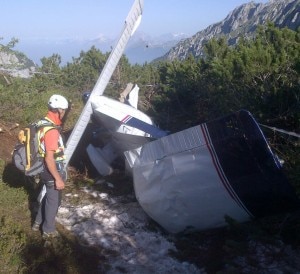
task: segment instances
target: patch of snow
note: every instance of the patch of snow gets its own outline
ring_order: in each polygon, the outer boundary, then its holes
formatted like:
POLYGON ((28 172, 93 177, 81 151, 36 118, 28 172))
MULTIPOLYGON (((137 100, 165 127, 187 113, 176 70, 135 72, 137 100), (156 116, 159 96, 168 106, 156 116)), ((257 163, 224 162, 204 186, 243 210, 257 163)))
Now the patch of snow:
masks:
POLYGON ((111 268, 104 273, 118 274, 119 273, 130 273, 135 274, 146 273, 178 273, 182 274, 205 273, 194 265, 186 262, 181 262, 170 256, 170 251, 176 252, 176 248, 172 242, 167 239, 168 238, 158 231, 151 231, 148 226, 149 224, 149 218, 137 202, 126 201, 126 197, 111 198, 107 193, 103 193, 87 188, 81 190, 100 200, 95 203, 83 205, 70 206, 67 200, 75 196, 71 193, 66 194, 67 199, 63 203, 58 212, 57 221, 76 235, 81 242, 88 245, 99 247, 106 256, 109 264, 111 268))

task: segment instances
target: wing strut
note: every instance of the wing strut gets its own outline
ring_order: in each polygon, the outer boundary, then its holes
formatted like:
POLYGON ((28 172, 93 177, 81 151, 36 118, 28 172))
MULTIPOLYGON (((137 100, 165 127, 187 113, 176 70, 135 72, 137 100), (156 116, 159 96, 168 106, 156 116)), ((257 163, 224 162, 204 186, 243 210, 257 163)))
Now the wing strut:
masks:
POLYGON ((78 144, 89 121, 92 113, 91 100, 95 95, 102 95, 117 65, 131 36, 137 28, 140 22, 143 9, 143 0, 135 0, 135 1, 129 13, 126 18, 124 27, 117 44, 112 51, 102 71, 80 116, 67 142, 65 153, 66 157, 65 165, 67 166, 78 144))

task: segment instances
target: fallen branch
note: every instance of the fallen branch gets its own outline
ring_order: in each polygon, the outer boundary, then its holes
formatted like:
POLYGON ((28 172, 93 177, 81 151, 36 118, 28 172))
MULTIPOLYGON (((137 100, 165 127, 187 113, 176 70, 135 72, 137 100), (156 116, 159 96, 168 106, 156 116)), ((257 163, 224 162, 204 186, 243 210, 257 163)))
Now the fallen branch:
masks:
POLYGON ((20 124, 16 123, 12 126, 10 128, 6 127, 3 123, 0 123, 0 133, 8 132, 12 137, 12 135, 10 131, 18 127, 20 126, 18 125, 20 124))

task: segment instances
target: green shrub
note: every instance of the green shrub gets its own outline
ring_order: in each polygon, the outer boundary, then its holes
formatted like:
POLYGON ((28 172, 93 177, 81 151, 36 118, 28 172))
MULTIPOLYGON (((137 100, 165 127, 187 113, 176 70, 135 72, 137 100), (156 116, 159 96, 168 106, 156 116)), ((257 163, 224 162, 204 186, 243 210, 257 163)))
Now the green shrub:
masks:
MULTIPOLYGON (((23 188, 15 188, 8 185, 4 183, 0 180, 0 250, 0 257, 1 273, 19 273, 23 267, 22 256, 22 251, 25 246, 26 242, 26 236, 24 232, 21 227, 21 216, 24 216, 24 210, 27 206, 28 200, 28 196, 23 188)), ((26 218, 30 218, 30 216, 25 216, 26 218)))
POLYGON ((0 194, 1 192, 0 199, 0 216, 11 215, 21 206, 19 205, 26 204, 28 201, 28 196, 24 189, 25 188, 13 188, 0 181, 0 194))
POLYGON ((16 222, 16 221, 2 215, 0 222, 0 263, 3 273, 17 273, 22 268, 21 251, 25 245, 26 241, 26 237, 20 226, 16 222))

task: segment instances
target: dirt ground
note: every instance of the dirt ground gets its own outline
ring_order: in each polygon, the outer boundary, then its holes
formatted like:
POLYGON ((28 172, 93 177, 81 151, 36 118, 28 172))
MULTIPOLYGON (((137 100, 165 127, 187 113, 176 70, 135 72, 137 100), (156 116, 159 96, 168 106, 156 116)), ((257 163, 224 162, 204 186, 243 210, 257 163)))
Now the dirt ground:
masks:
MULTIPOLYGON (((11 154, 15 145, 17 141, 17 134, 18 130, 14 129, 15 130, 5 131, 4 132, 4 128, 2 132, 0 130, 0 158, 4 160, 7 162, 11 161, 11 154)), ((0 122, 0 128, 3 128, 3 126, 0 122)), ((9 129, 9 127, 6 128, 9 129)))

